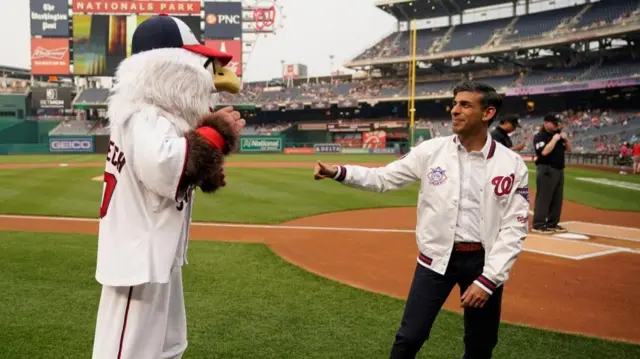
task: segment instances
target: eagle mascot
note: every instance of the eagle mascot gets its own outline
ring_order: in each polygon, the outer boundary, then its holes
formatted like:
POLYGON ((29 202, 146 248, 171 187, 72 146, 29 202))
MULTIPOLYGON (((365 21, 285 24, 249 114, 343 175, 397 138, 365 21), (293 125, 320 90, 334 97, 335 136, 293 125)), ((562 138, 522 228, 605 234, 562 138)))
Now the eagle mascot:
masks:
POLYGON ((161 15, 148 18, 136 28, 132 38, 132 55, 121 62, 117 69, 107 111, 110 123, 110 145, 106 160, 100 214, 96 274, 96 280, 103 286, 98 307, 93 350, 93 359, 142 359, 181 358, 187 347, 186 320, 182 281, 182 266, 187 263, 186 256, 194 190, 198 188, 205 193, 213 193, 225 185, 224 158, 236 149, 240 132, 245 123, 238 112, 227 107, 214 113, 216 94, 223 91, 237 95, 241 83, 236 75, 224 67, 231 59, 230 55, 206 47, 199 42, 186 24, 175 17, 161 15))

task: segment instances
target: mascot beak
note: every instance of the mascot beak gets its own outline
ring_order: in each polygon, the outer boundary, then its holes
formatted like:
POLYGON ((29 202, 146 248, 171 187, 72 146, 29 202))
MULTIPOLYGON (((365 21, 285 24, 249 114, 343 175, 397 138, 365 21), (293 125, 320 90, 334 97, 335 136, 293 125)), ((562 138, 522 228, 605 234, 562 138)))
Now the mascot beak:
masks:
POLYGON ((241 87, 241 81, 234 72, 222 66, 222 64, 215 58, 212 63, 214 72, 213 76, 214 78, 214 85, 217 92, 227 92, 233 94, 239 94, 241 87))

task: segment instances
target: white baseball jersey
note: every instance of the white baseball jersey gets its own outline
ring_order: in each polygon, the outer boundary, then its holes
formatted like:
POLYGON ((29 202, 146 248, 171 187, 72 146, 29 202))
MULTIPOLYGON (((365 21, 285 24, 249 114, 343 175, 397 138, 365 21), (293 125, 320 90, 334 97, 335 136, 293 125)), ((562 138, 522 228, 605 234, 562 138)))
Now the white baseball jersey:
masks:
POLYGON ((111 131, 109 152, 106 159, 102 202, 100 214, 96 278, 101 284, 111 286, 131 286, 146 283, 168 283, 172 266, 186 264, 186 252, 191 214, 193 189, 189 189, 186 193, 177 193, 180 176, 185 165, 187 146, 186 140, 167 118, 160 115, 155 108, 147 107, 119 126, 113 127, 111 131))
MULTIPOLYGON (((420 181, 420 188, 417 206, 417 219, 416 238, 419 251, 418 263, 440 274, 445 273, 453 248, 456 232, 461 192, 461 175, 457 135, 426 140, 411 150, 407 155, 383 167, 373 168, 358 166, 340 166, 335 179, 348 186, 379 192, 399 189, 420 181)), ((476 174, 480 188, 480 205, 479 238, 485 249, 485 262, 483 274, 474 282, 490 293, 508 279, 510 269, 523 247, 523 241, 528 233, 529 198, 528 191, 528 169, 521 156, 488 137, 483 150, 483 171, 476 174)))

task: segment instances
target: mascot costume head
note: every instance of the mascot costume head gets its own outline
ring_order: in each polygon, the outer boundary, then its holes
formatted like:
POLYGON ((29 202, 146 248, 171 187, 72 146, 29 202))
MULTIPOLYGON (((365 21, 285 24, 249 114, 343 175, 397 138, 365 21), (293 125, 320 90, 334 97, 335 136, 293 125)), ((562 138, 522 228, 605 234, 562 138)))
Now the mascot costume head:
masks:
POLYGON ((236 148, 240 129, 245 125, 239 114, 229 108, 214 112, 218 92, 237 94, 240 90, 240 81, 235 73, 223 67, 233 59, 231 55, 205 46, 199 42, 188 26, 182 20, 165 15, 148 18, 136 28, 132 40, 132 56, 122 61, 116 72, 114 86, 108 102, 108 114, 111 127, 124 127, 131 118, 144 114, 146 118, 161 117, 167 119, 174 128, 176 134, 187 138, 188 156, 180 186, 181 191, 198 186, 205 192, 212 192, 224 185, 223 158, 236 148))

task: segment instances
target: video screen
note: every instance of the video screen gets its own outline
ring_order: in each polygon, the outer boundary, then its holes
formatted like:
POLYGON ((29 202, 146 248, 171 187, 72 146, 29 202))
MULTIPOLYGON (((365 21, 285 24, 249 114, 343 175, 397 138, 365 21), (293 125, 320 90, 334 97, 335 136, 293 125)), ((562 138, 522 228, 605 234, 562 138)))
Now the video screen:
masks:
MULTIPOLYGON (((72 20, 73 34, 73 58, 74 62, 73 71, 75 75, 104 76, 113 76, 120 62, 131 55, 131 43, 134 32, 138 25, 152 15, 74 15, 72 20)), ((187 24, 199 41, 203 35, 200 26, 200 18, 196 16, 175 16, 187 24)))

